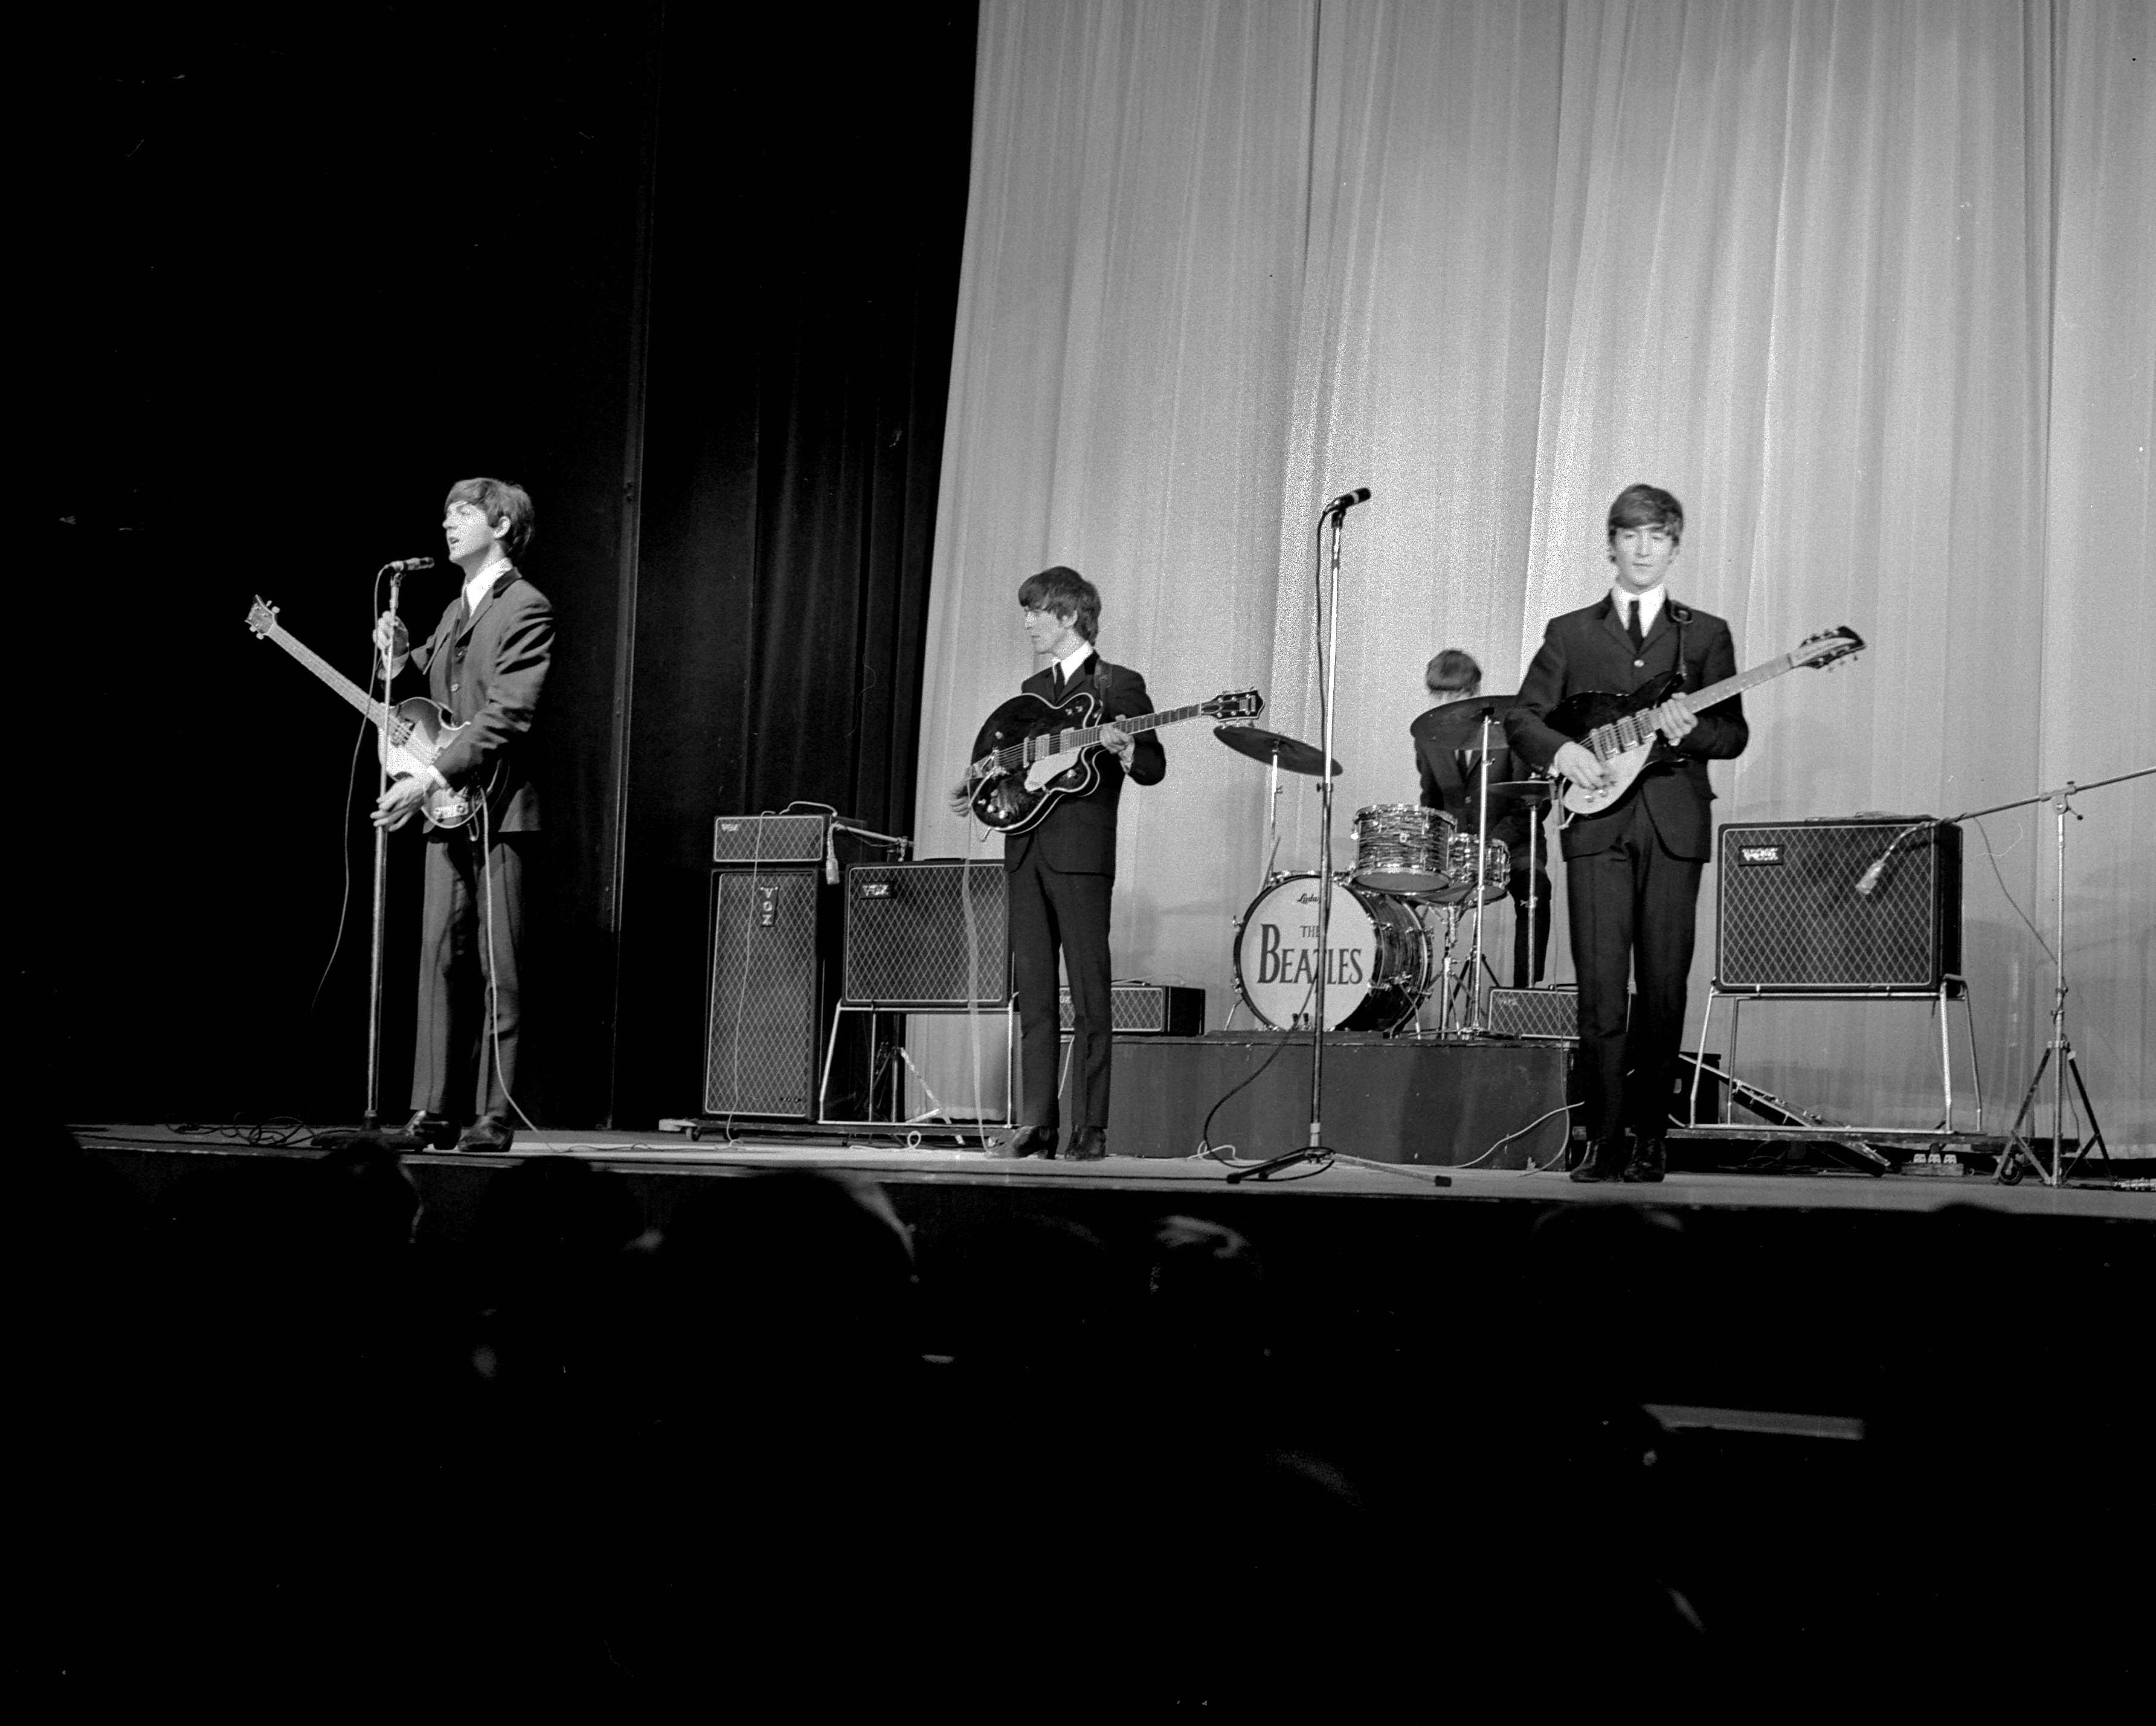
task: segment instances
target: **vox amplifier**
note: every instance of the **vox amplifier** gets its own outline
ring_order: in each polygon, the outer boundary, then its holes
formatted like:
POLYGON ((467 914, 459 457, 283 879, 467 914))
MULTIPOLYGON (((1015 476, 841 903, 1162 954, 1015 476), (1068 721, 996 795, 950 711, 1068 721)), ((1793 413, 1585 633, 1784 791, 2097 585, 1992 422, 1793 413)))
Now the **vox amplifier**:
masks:
POLYGON ((1918 818, 1864 817, 1783 824, 1729 824, 1721 829, 1717 856, 1718 908, 1715 981, 1722 989, 1826 994, 1936 990, 1943 977, 1960 973, 1962 833, 1952 824, 1918 818))
MULTIPOLYGON (((1205 993, 1202 989, 1132 982, 1114 984, 1111 998, 1111 1029, 1114 1035, 1203 1035, 1205 1026, 1205 993)), ((1072 1030, 1074 1015, 1070 989, 1060 989, 1060 1030, 1066 1033, 1072 1030)))

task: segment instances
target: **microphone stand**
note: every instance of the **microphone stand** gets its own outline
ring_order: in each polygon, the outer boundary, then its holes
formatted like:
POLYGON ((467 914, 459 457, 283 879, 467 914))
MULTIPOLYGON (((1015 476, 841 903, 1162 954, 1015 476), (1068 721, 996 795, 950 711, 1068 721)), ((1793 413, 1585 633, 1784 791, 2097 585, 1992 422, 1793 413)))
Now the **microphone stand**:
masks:
POLYGON ((2062 786, 2030 797, 1953 818, 1958 822, 2048 801, 2055 814, 2056 871, 2054 948, 2055 986, 2051 1037, 2007 1135, 2007 1142, 1994 1177, 1999 1184, 2015 1184, 2022 1178, 2024 1160, 2046 1185, 2059 1188, 2079 1167, 2092 1144, 2107 1163, 2110 1155, 2066 1030, 2066 1009, 2069 989, 2066 975, 2066 816, 2084 819, 2071 805, 2076 794, 2155 774, 2154 766, 2081 786, 2070 780, 2062 786), (2047 1066, 2052 1077, 2051 1163, 2048 1170, 2020 1133, 2021 1123, 2030 1117, 2047 1066), (2087 1133, 2070 1164, 2063 1154, 2065 1087, 2069 1069, 2087 1133))
POLYGON ((1326 987, 1330 963, 1329 932, 1333 887, 1332 819, 1335 770, 1333 751, 1341 533, 1347 510, 1368 493, 1337 498, 1322 511, 1317 532, 1321 568, 1328 571, 1318 585, 1323 631, 1319 663, 1322 722, 1320 793, 1322 830, 1317 963, 1314 982, 1310 1137, 1306 1145, 1249 1168, 1231 1170, 1226 1179, 1230 1184, 1249 1179, 1263 1179, 1306 1160, 1328 1165, 1334 1153, 1322 1143, 1322 1116, 1323 1054, 1326 1033, 1326 987), (1324 534, 1328 523, 1332 527, 1329 567, 1326 560, 1324 534))
MULTIPOLYGON (((387 830, 378 824, 374 827, 373 867, 366 1104, 362 1115, 363 1129, 371 1133, 380 1130, 380 1069, 387 881, 387 830)), ((377 802, 388 789, 387 750, 390 688, 394 673, 393 645, 385 645, 381 650, 382 676, 382 722, 377 738, 377 802)), ((392 621, 390 634, 393 643, 404 571, 392 568, 388 614, 392 621)))
POLYGON ((1475 915, 1471 957, 1469 966, 1471 1020, 1466 1030, 1471 1035, 1486 1035, 1489 1028, 1481 980, 1484 964, 1485 861, 1490 841, 1490 824, 1488 819, 1490 774, 1492 759, 1490 733, 1494 719, 1494 705, 1485 701, 1481 717, 1477 829, 1469 876, 1475 896, 1475 915))

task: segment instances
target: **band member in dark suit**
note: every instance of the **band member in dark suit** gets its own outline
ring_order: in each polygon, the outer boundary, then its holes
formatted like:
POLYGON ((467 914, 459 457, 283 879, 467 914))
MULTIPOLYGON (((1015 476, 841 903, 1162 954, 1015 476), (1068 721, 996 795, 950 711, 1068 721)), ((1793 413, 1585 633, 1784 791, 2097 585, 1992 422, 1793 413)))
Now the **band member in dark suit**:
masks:
MULTIPOLYGON (((1482 697, 1479 663, 1463 650, 1448 649, 1431 659, 1424 682, 1440 704, 1420 715, 1409 727, 1415 744, 1423 806, 1452 814, 1462 834, 1475 834, 1482 804, 1479 763, 1485 744, 1484 713, 1491 713, 1489 778, 1494 784, 1524 776, 1515 769, 1504 722, 1514 698, 1509 696, 1482 697)), ((1535 867, 1530 871, 1529 837, 1542 806, 1493 793, 1487 800, 1491 836, 1508 846, 1510 872, 1507 888, 1516 907, 1512 979, 1517 987, 1541 981, 1548 942, 1551 891, 1543 837, 1535 837, 1535 867), (1535 909, 1532 972, 1528 957, 1530 886, 1535 909)))
MULTIPOLYGON (((1560 832, 1568 884, 1568 927, 1578 981, 1578 1018, 1590 1153, 1572 1174, 1574 1180, 1661 1180, 1665 1169, 1668 1103, 1676 1081, 1702 869, 1712 854, 1711 789, 1707 762, 1738 757, 1749 741, 1740 698, 1732 697, 1695 717, 1673 699, 1651 711, 1664 742, 1628 794, 1597 815, 1574 817, 1560 832), (1628 1035, 1626 987, 1629 974, 1637 988, 1628 1035)), ((1733 644, 1726 622, 1666 596, 1666 577, 1679 551, 1685 518, 1679 501, 1665 490, 1638 484, 1618 495, 1606 527, 1615 583, 1597 604, 1552 619, 1507 722, 1515 752, 1577 783, 1599 789, 1610 777, 1589 750, 1553 729, 1546 719, 1562 701, 1583 692, 1628 693, 1682 665, 1684 689, 1697 690, 1736 673, 1733 644)))
MULTIPOLYGON (((1029 831, 1005 837, 1009 940, 1020 1020, 1023 1127, 1004 1148, 1009 1157, 1055 1156, 1058 1139, 1059 950, 1073 998, 1074 1100, 1081 1112, 1063 1154, 1084 1161, 1105 1157, 1112 1055, 1112 981, 1109 939, 1116 845, 1116 809, 1124 780, 1150 786, 1165 777, 1165 752, 1150 729, 1136 738, 1110 725, 1103 732, 1098 784, 1084 796, 1065 796, 1029 831)), ((1027 579, 1019 591, 1023 627, 1036 654, 1051 662, 1023 684, 1022 691, 1055 703, 1089 691, 1101 701, 1103 720, 1152 712, 1144 679, 1135 670, 1104 661, 1094 649, 1101 611, 1098 590, 1073 569, 1057 565, 1027 579)), ((985 727, 970 758, 978 761, 998 745, 985 727)))
POLYGON ((459 482, 449 492, 443 523, 449 560, 464 573, 464 586, 424 644, 413 649, 403 625, 385 613, 376 626, 376 647, 391 655, 393 676, 408 660, 427 676, 429 694, 465 727, 425 773, 393 783, 373 813, 375 824, 394 830, 408 823, 429 789, 442 785, 480 792, 484 811, 460 827, 427 832, 417 1042, 407 1143, 484 1152, 506 1152, 514 1137, 510 1118, 519 1047, 526 852, 539 832, 539 807, 521 746, 531 727, 549 667, 555 628, 551 605, 511 561, 528 544, 534 517, 531 496, 517 485, 482 477, 459 482))

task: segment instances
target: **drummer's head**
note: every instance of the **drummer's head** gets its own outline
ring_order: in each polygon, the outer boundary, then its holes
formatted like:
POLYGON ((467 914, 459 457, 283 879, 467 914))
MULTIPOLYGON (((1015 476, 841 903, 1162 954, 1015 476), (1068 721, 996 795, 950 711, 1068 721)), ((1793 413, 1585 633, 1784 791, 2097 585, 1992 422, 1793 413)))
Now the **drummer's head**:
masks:
POLYGON ((1429 662, 1425 674, 1426 687, 1440 702, 1468 698, 1479 692, 1482 670, 1473 657, 1461 650, 1448 649, 1439 653, 1429 662))
POLYGON ((1054 566, 1025 579, 1019 592, 1019 603, 1023 609, 1051 614, 1090 643, 1096 640, 1101 605, 1099 591, 1077 572, 1065 566, 1054 566))
POLYGON ((1685 516, 1679 501, 1667 491, 1645 484, 1635 484, 1623 490, 1610 505, 1607 520, 1607 535, 1614 551, 1616 534, 1623 528, 1659 527, 1666 532, 1673 545, 1681 541, 1685 516))

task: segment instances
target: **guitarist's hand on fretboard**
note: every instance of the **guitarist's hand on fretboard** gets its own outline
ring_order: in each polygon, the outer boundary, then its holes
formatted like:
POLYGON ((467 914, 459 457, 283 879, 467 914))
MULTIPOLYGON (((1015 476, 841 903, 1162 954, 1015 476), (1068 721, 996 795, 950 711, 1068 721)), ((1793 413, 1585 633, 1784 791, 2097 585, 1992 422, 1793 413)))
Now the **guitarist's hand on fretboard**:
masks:
POLYGON ((1671 701, 1653 710, 1650 717, 1670 744, 1674 746, 1697 727, 1699 718, 1681 701, 1671 701))

